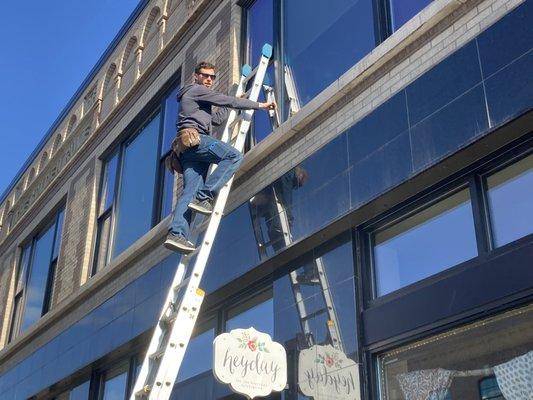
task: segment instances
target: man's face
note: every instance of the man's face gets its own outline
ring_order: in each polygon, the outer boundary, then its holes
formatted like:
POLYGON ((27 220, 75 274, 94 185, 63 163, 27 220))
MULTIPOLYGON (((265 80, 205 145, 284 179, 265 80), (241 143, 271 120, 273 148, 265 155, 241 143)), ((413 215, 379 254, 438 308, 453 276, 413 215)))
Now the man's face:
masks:
POLYGON ((215 71, 212 69, 205 69, 201 68, 199 72, 195 74, 196 80, 197 83, 204 86, 210 89, 216 76, 215 75, 215 71))

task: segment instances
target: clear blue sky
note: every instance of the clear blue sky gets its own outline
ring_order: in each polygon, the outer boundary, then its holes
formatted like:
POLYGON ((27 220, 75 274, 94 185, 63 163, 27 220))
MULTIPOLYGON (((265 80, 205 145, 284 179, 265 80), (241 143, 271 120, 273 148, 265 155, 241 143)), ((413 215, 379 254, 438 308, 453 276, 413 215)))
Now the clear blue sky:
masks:
POLYGON ((2 3, 2 21, 0 28, 2 47, 0 58, 0 144, 0 195, 5 190, 26 160, 47 131, 138 4, 139 0, 31 0, 2 3))

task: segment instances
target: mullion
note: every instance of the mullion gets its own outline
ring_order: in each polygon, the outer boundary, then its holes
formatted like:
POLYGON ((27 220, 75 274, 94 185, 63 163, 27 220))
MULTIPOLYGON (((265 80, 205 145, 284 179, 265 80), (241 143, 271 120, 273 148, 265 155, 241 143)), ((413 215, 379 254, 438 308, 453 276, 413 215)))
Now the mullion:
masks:
POLYGON ((59 223, 59 217, 61 214, 61 210, 59 210, 56 215, 54 225, 54 236, 52 242, 51 254, 51 258, 48 264, 48 268, 47 279, 44 296, 43 307, 42 306, 41 316, 48 312, 51 304, 51 296, 57 263, 58 256, 54 257, 54 252, 56 241, 59 239, 57 238, 59 223))
POLYGON ((492 242, 490 239, 490 234, 488 217, 484 193, 482 178, 478 175, 475 175, 470 178, 469 187, 472 207, 478 252, 478 256, 485 256, 492 250, 492 242))

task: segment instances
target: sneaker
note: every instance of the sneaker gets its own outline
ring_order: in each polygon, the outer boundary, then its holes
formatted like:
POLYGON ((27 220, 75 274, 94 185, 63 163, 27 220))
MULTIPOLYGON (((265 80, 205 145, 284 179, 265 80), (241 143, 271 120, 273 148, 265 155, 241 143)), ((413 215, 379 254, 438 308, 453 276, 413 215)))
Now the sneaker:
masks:
POLYGON ((172 233, 169 233, 164 243, 164 247, 170 250, 179 252, 185 254, 190 253, 196 249, 193 243, 187 240, 181 235, 176 235, 172 233))
POLYGON ((210 200, 199 200, 195 198, 189 203, 188 207, 202 214, 206 215, 210 215, 213 211, 213 207, 210 200))

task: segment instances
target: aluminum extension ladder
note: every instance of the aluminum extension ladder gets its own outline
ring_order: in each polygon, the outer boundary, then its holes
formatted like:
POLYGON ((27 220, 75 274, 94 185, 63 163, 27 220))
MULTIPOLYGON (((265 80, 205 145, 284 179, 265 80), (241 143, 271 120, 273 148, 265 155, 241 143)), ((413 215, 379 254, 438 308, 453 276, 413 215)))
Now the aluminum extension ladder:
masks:
MULTIPOLYGON (((182 256, 159 318, 133 389, 130 400, 146 399, 151 400, 165 400, 169 399, 195 325, 204 296, 204 291, 199 287, 229 194, 233 176, 220 191, 215 202, 211 216, 204 217, 196 212, 191 229, 193 243, 204 233, 201 242, 193 253, 182 256)), ((242 69, 242 74, 235 95, 246 97, 253 101, 257 101, 272 52, 272 46, 265 44, 262 50, 262 55, 258 66, 253 70, 246 64, 242 69), (247 85, 253 79, 252 88, 245 92, 247 85)), ((237 150, 242 151, 250 125, 254 110, 245 110, 238 114, 234 109, 229 114, 221 140, 232 144, 237 150), (232 131, 240 123, 237 136, 232 141, 232 131)), ((212 167, 209 174, 217 167, 212 167)))
MULTIPOLYGON (((342 338, 338 323, 338 320, 326 272, 322 258, 319 257, 313 260, 317 278, 322 294, 324 307, 312 312, 307 312, 304 297, 301 291, 301 285, 307 284, 300 282, 297 271, 292 271, 290 274, 291 287, 298 310, 300 325, 309 347, 315 344, 309 321, 313 318, 327 312, 328 318, 326 322, 329 338, 333 347, 344 352, 342 338)), ((281 234, 282 236, 281 240, 285 246, 289 246, 293 242, 287 208, 292 205, 284 205, 273 186, 272 189, 272 198, 269 200, 275 202, 276 218, 279 218, 281 234)), ((298 112, 300 108, 300 102, 290 66, 285 66, 285 71, 284 78, 287 97, 289 101, 289 111, 291 116, 298 112)), ((255 220, 254 227, 259 244, 260 251, 265 250, 265 243, 262 231, 255 220)), ((273 130, 279 126, 280 120, 278 113, 275 111, 269 115, 273 130)), ((265 97, 267 101, 274 101, 274 96, 273 87, 263 86, 265 97)))

